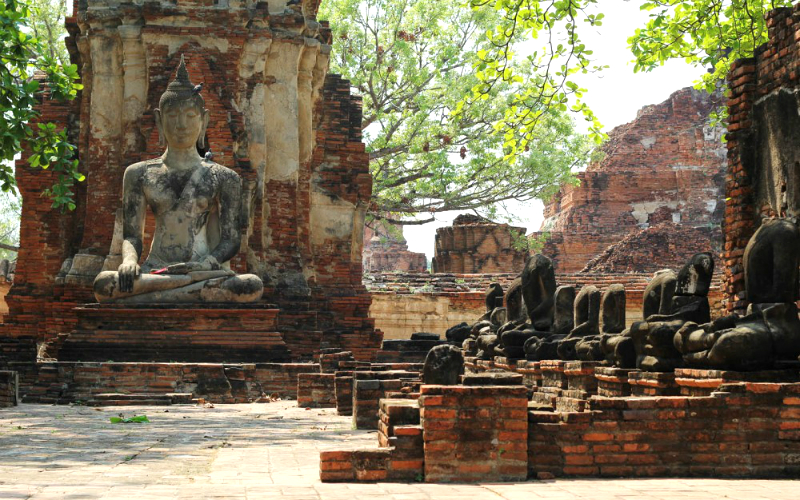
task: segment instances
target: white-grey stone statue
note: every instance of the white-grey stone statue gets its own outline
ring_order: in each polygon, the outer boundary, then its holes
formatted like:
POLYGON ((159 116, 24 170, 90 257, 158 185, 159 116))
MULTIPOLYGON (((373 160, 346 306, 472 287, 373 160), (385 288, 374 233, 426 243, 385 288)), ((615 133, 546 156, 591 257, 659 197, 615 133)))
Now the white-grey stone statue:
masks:
POLYGON ((209 118, 199 87, 191 84, 182 56, 175 78, 161 97, 155 115, 160 140, 166 141, 167 148, 162 157, 133 164, 125 169, 123 184, 123 227, 122 262, 117 271, 106 271, 99 274, 94 282, 95 297, 101 302, 136 303, 251 302, 260 300, 263 290, 262 280, 254 275, 236 275, 229 267, 228 262, 240 250, 241 232, 239 221, 242 191, 240 176, 233 170, 200 157, 196 145, 202 147, 209 118), (145 214, 148 205, 155 216, 155 231, 148 257, 140 267, 145 214))

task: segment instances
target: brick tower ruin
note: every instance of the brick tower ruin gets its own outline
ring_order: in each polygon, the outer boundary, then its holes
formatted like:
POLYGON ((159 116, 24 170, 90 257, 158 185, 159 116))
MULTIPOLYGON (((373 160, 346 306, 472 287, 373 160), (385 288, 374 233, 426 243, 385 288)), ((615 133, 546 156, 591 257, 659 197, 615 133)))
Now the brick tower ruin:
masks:
MULTIPOLYGON (((54 212, 41 192, 55 180, 54 173, 23 169, 24 155, 17 169, 23 205, 20 251, 15 283, 7 298, 10 311, 0 336, 0 359, 32 362, 38 354, 58 358, 60 347, 76 330, 90 343, 99 341, 94 330, 119 331, 122 312, 93 307, 92 279, 118 255, 122 177, 126 165, 162 155, 153 114, 182 54, 193 82, 203 84, 202 92, 211 117, 205 139, 214 161, 236 171, 243 179, 246 231, 239 254, 230 263, 235 272, 257 274, 265 284, 264 298, 249 311, 226 315, 224 306, 206 315, 188 311, 186 315, 202 317, 206 324, 191 329, 213 331, 206 351, 172 351, 167 359, 201 361, 211 350, 232 348, 238 334, 219 332, 252 326, 282 344, 280 360, 309 359, 327 346, 351 350, 358 359, 371 359, 382 340, 368 314, 371 298, 361 283, 364 216, 372 188, 367 156, 361 136, 361 101, 351 95, 349 82, 329 73, 330 29, 316 18, 319 1, 244 2, 237 0, 122 3, 112 0, 76 1, 74 15, 67 18, 67 46, 85 87, 75 101, 63 104, 44 98, 41 119, 65 126, 72 142, 78 145, 78 160, 87 180, 76 187, 77 210, 63 214, 54 212), (215 326, 214 314, 226 321, 235 315, 237 325, 215 326)), ((158 326, 154 322, 142 335, 139 347, 146 348, 158 326)), ((70 359, 94 359, 78 344, 70 359)), ((154 222, 148 215, 144 247, 148 249, 154 222)), ((182 321, 173 313, 164 313, 163 324, 182 321)), ((128 321, 144 320, 141 314, 130 313, 128 321)))
POLYGON ((475 215, 463 214, 456 217, 452 226, 437 229, 435 239, 435 254, 432 266, 433 273, 453 273, 468 274, 491 273, 513 273, 521 271, 525 264, 526 251, 514 249, 514 238, 523 238, 526 232, 525 228, 496 223, 475 215))
MULTIPOLYGON (((549 235, 543 253, 552 257, 559 273, 574 273, 582 270, 587 263, 627 236, 663 223, 673 223, 660 227, 659 233, 679 232, 694 238, 700 230, 711 243, 704 246, 703 251, 718 250, 721 240, 719 228, 723 213, 723 187, 726 164, 724 144, 721 139, 723 129, 709 124, 709 115, 719 103, 718 98, 692 88, 686 88, 676 92, 661 104, 647 106, 639 111, 636 120, 611 130, 608 141, 603 147, 605 157, 578 174, 580 185, 564 187, 556 197, 545 206, 545 220, 540 231, 549 235)), ((638 264, 683 262, 695 251, 694 247, 674 248, 669 245, 636 245, 632 240, 625 250, 639 253, 643 258, 627 260, 630 265, 616 271, 627 272, 651 272, 655 270, 638 264)), ((639 241, 656 241, 645 234, 639 241)), ((667 242, 671 238, 663 237, 659 241, 667 242)))

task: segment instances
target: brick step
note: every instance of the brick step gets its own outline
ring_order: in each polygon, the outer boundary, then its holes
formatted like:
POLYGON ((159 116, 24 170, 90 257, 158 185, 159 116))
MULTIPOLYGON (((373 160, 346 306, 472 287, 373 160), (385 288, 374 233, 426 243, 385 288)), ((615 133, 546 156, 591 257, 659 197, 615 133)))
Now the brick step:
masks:
POLYGON ((140 405, 144 406, 149 405, 159 406, 177 404, 190 404, 193 397, 193 393, 139 393, 135 394, 117 393, 101 393, 93 395, 86 403, 89 406, 127 406, 140 405))

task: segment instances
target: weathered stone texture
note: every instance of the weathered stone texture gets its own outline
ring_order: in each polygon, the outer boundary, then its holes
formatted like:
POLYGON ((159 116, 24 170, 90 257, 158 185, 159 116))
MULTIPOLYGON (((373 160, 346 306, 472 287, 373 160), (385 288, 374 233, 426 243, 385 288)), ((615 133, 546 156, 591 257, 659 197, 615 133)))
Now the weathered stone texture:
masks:
POLYGON ((654 272, 664 268, 679 269, 687 262, 687 255, 711 251, 715 240, 709 238, 708 228, 699 228, 665 221, 625 237, 588 262, 581 272, 588 273, 609 273, 654 272))
MULTIPOLYGON (((719 247, 719 232, 716 228, 722 217, 722 188, 725 168, 724 145, 721 140, 722 128, 709 126, 709 113, 714 110, 718 98, 688 87, 675 93, 663 103, 642 108, 634 121, 616 128, 609 133, 609 141, 603 146, 604 158, 578 175, 580 185, 564 187, 545 208, 545 220, 540 231, 550 235, 542 253, 554 259, 558 273, 573 273, 579 271, 591 260, 628 235, 666 221, 694 228, 709 243, 704 250, 719 247)), ((653 272, 655 266, 662 265, 657 257, 673 254, 676 262, 683 262, 696 251, 682 248, 640 248, 627 249, 639 257, 630 258, 630 267, 620 271, 637 272, 653 272)))
POLYGON ((480 217, 469 215, 459 215, 454 221, 452 226, 437 229, 435 239, 435 254, 432 264, 432 272, 437 273, 515 273, 521 271, 525 263, 526 251, 514 250, 513 239, 525 236, 526 229, 492 222, 480 217))

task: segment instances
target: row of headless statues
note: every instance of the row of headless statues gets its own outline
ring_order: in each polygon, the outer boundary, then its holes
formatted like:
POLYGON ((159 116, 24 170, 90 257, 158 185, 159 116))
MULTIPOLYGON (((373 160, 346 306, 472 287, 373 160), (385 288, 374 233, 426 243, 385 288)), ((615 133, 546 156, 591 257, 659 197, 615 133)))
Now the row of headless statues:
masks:
POLYGON ((522 273, 505 292, 498 284, 491 285, 486 296, 487 313, 471 326, 463 323, 448 330, 448 339, 462 342, 466 354, 485 359, 501 356, 513 359, 544 360, 553 359, 595 361, 611 366, 657 372, 669 372, 680 366, 745 371, 771 368, 778 360, 797 360, 800 355, 800 321, 797 308, 800 262, 800 230, 794 220, 776 218, 765 221, 751 239, 744 252, 744 264, 746 297, 750 305, 745 316, 730 315, 711 321, 708 295, 714 271, 714 261, 710 253, 695 254, 678 273, 668 270, 658 271, 645 289, 642 310, 643 320, 626 327, 625 315, 626 307, 625 291, 623 285, 611 285, 602 293, 594 286, 583 286, 577 294, 574 286, 557 286, 552 260, 540 254, 529 257, 522 273))

